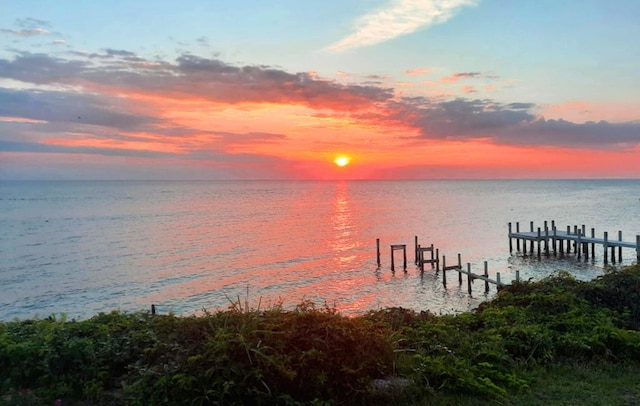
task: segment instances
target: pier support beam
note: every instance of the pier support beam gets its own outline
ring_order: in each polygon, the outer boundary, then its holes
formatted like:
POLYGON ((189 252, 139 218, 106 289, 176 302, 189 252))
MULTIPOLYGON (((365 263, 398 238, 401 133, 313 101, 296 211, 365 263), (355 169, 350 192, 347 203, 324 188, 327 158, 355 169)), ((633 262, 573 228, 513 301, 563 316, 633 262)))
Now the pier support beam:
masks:
POLYGON ((396 245, 391 245, 391 268, 392 272, 395 272, 395 268, 394 253, 395 250, 402 250, 403 252, 403 268, 406 272, 407 263, 406 254, 406 244, 394 244, 396 245))
POLYGON ((605 265, 608 264, 608 232, 605 231, 604 234, 603 252, 604 256, 604 263, 605 265))

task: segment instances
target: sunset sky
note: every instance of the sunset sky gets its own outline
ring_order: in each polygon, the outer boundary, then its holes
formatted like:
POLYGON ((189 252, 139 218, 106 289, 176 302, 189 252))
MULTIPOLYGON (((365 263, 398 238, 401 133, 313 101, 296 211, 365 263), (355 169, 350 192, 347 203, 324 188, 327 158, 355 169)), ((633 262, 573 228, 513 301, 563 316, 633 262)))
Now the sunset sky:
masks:
POLYGON ((0 0, 0 179, 387 179, 528 178, 640 178, 640 0, 204 0, 16 1, 0 0), (340 155, 349 160, 342 168, 333 162, 340 155))

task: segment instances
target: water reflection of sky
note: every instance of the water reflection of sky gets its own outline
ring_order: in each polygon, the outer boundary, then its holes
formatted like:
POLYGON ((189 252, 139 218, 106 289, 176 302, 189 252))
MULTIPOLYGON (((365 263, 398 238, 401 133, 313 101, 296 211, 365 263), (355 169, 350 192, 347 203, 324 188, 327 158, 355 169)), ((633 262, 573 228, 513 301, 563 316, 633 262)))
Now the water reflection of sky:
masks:
MULTIPOLYGON (((0 318, 42 316, 65 311, 70 317, 90 315, 105 309, 139 310, 156 303, 159 310, 188 313, 201 309, 224 308, 239 297, 254 304, 277 303, 293 306, 303 300, 329 304, 350 315, 378 307, 397 306, 442 312, 465 310, 485 299, 483 283, 475 282, 472 298, 466 293, 466 278, 461 287, 452 273, 447 287, 429 266, 422 275, 413 264, 413 238, 418 235, 421 245, 433 243, 450 262, 461 252, 463 263, 471 262, 473 272, 482 273, 482 261, 488 261, 491 278, 500 271, 503 281, 510 281, 518 270, 523 279, 539 279, 559 269, 568 269, 580 279, 590 279, 604 272, 599 249, 595 261, 577 261, 573 258, 537 258, 508 254, 507 223, 552 220, 560 227, 577 223, 617 237, 618 229, 628 238, 640 232, 640 182, 451 181, 287 182, 120 182, 57 184, 31 188, 3 189, 0 211, 0 318), (407 244, 408 270, 390 273, 390 244, 407 244), (376 237, 381 239, 381 268, 376 267, 376 237)), ((624 250, 624 265, 635 261, 635 251, 624 250)))

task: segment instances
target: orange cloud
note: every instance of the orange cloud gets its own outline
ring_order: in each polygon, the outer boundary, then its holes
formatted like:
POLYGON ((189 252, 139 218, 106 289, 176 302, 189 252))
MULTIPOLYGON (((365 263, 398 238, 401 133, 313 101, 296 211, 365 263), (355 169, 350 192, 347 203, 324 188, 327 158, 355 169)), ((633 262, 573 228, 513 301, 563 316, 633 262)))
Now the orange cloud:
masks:
POLYGON ((410 76, 414 76, 430 74, 432 71, 432 69, 428 68, 415 68, 417 69, 413 69, 405 71, 406 74, 410 76))

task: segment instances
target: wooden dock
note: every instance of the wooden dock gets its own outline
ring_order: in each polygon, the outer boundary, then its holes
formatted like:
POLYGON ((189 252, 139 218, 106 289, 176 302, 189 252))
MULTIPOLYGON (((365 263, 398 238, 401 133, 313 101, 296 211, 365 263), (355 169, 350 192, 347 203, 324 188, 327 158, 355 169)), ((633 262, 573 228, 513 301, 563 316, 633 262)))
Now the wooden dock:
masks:
POLYGON ((609 260, 609 249, 611 253, 611 262, 616 263, 616 250, 618 262, 622 260, 622 248, 628 248, 635 249, 637 262, 640 262, 640 235, 636 235, 635 242, 622 241, 622 232, 618 231, 617 240, 609 238, 608 232, 604 232, 602 238, 595 237, 595 229, 591 228, 590 235, 587 235, 585 226, 567 226, 565 230, 559 230, 555 225, 555 221, 551 221, 551 227, 546 220, 543 227, 534 228, 534 223, 530 221, 530 231, 520 231, 520 225, 516 222, 515 232, 509 222, 509 244, 510 252, 513 252, 513 240, 516 240, 516 248, 518 252, 527 253, 527 243, 529 243, 529 253, 534 254, 534 244, 537 247, 535 251, 539 258, 544 251, 544 255, 563 255, 573 253, 579 258, 595 258, 595 246, 601 246, 603 250, 603 260, 606 265, 609 260), (522 250, 520 247, 522 242, 522 250))
MULTIPOLYGON (((482 274, 472 272, 470 263, 466 263, 466 268, 464 270, 460 253, 457 254, 457 263, 452 265, 447 265, 446 259, 445 255, 440 256, 440 250, 434 247, 434 243, 422 247, 418 242, 418 237, 414 236, 414 262, 418 270, 423 274, 425 270, 425 264, 429 264, 437 275, 442 269, 442 282, 445 287, 447 286, 447 271, 454 271, 458 273, 458 281, 461 286, 463 283, 463 274, 467 276, 467 288, 470 296, 472 293, 472 284, 475 279, 484 280, 485 293, 488 293, 490 284, 495 285, 498 290, 507 285, 501 281, 500 273, 496 272, 496 279, 490 279, 488 269, 488 264, 485 260, 482 274)), ((391 270, 395 274, 395 256, 393 252, 402 250, 403 256, 403 269, 406 274, 407 271, 406 244, 390 244, 391 270)), ((376 241, 376 261, 379 270, 381 266, 380 243, 379 237, 376 241)), ((516 282, 519 282, 519 272, 516 270, 516 282)))

